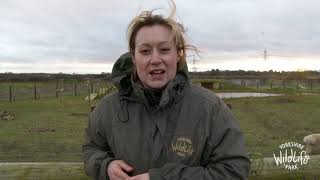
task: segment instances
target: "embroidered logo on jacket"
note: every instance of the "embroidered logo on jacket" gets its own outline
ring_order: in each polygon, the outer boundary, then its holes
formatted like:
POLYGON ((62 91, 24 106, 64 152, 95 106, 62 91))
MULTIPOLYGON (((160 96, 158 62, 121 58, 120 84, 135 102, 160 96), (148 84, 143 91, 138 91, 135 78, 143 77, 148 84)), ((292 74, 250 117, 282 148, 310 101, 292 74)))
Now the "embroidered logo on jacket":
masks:
POLYGON ((193 147, 192 142, 189 138, 180 137, 176 139, 176 142, 172 142, 171 147, 172 145, 172 150, 178 154, 176 155, 183 157, 187 156, 191 156, 192 155, 194 151, 193 147))

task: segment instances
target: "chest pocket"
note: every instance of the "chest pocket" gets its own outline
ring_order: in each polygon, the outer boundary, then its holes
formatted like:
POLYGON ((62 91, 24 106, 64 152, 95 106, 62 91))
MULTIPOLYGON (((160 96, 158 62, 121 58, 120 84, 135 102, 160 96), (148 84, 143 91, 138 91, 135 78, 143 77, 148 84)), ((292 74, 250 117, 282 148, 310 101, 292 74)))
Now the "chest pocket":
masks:
POLYGON ((167 154, 167 161, 173 163, 182 163, 191 166, 199 166, 201 163, 201 159, 203 151, 205 147, 206 142, 206 138, 203 133, 194 133, 186 132, 188 133, 178 132, 180 133, 176 133, 169 135, 168 135, 167 154))

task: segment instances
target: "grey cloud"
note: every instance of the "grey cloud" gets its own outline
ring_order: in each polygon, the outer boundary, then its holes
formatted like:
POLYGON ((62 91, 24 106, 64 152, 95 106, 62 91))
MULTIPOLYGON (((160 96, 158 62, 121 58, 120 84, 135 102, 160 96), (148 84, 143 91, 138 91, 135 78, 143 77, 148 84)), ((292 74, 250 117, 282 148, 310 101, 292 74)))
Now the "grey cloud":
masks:
MULTIPOLYGON (((16 62, 20 59, 35 61, 43 61, 52 59, 71 60, 87 63, 90 58, 93 62, 114 61, 119 55, 127 50, 126 27, 131 18, 136 15, 138 11, 148 9, 163 8, 160 12, 168 13, 168 2, 155 0, 140 0, 136 1, 122 0, 110 0, 106 1, 98 0, 58 0, 54 1, 32 0, 27 1, 19 0, 2 0, 0 8, 0 61, 4 59, 11 59, 16 62)), ((206 54, 247 54, 261 54, 266 47, 270 52, 286 55, 295 52, 319 54, 320 40, 320 24, 318 23, 320 16, 318 9, 320 2, 313 0, 304 1, 300 0, 240 0, 236 1, 232 0, 176 0, 178 17, 187 28, 187 32, 192 43, 201 49, 206 49, 206 54)))
POLYGON ((189 13, 184 20, 185 24, 189 27, 190 36, 194 38, 199 45, 203 45, 207 48, 217 51, 223 50, 232 51, 242 51, 250 49, 260 49, 264 47, 268 48, 281 49, 288 52, 297 50, 313 52, 317 51, 315 43, 320 41, 320 28, 317 22, 320 15, 316 7, 319 7, 320 3, 314 0, 306 2, 299 0, 289 0, 278 1, 272 0, 270 1, 215 1, 215 3, 197 5, 196 7, 203 7, 195 14, 195 10, 187 6, 185 11, 189 13), (191 16, 192 12, 195 16, 191 16))

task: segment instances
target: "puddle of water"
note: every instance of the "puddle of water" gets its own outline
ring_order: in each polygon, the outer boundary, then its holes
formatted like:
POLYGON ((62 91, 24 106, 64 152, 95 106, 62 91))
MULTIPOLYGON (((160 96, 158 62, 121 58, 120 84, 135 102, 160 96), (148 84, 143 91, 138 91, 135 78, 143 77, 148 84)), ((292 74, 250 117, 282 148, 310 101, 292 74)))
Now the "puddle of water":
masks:
POLYGON ((302 93, 302 95, 319 95, 316 93, 302 93))
POLYGON ((217 96, 221 98, 235 98, 250 97, 261 97, 276 96, 280 96, 283 94, 279 94, 263 93, 235 93, 237 92, 233 93, 229 93, 230 92, 226 93, 216 93, 217 96))

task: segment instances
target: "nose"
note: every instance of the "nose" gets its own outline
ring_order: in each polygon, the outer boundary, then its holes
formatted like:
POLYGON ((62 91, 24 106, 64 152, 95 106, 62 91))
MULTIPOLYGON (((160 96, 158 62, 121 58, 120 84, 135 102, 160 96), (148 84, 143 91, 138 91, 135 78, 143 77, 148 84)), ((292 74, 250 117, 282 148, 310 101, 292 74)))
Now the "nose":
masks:
POLYGON ((150 63, 154 65, 160 64, 162 61, 160 56, 158 52, 157 51, 153 51, 151 58, 151 59, 150 63))

